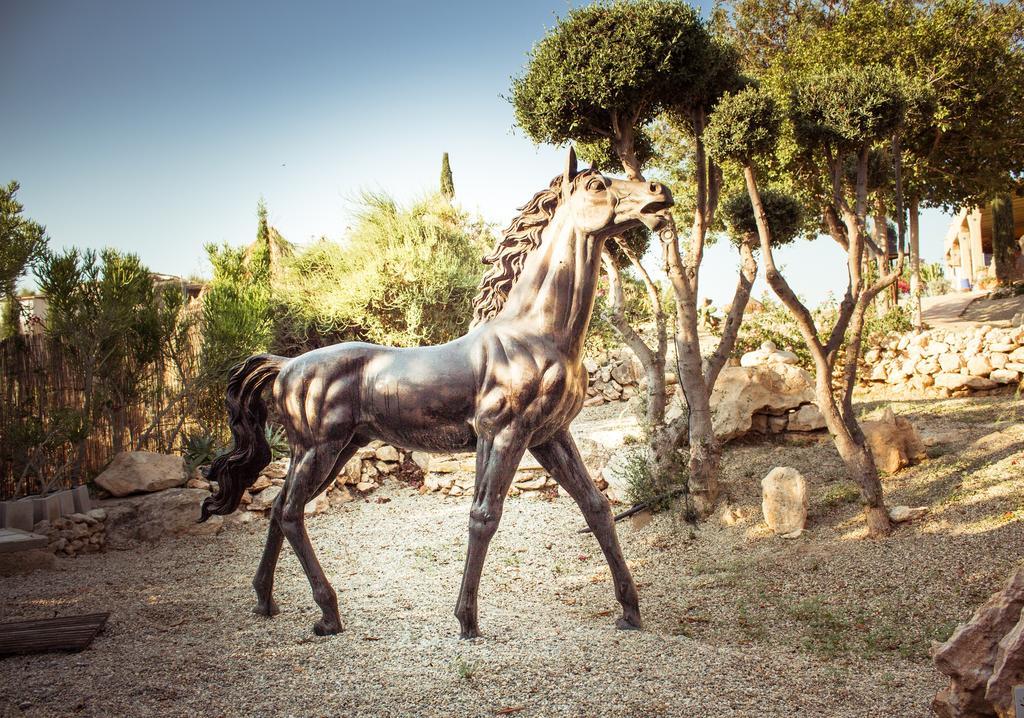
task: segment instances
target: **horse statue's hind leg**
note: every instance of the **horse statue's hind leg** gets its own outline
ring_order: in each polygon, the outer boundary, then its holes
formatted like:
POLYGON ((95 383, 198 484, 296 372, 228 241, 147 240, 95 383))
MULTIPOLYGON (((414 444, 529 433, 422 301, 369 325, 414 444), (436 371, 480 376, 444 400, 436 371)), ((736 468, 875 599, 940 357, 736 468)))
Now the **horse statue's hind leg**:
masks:
POLYGON ((468 547, 462 582, 455 612, 461 627, 461 637, 466 640, 480 636, 478 622, 478 590, 483 566, 490 541, 496 531, 502 514, 504 501, 526 447, 522 432, 507 426, 492 439, 479 438, 477 443, 476 480, 473 500, 470 512, 468 547))
POLYGON ((274 575, 284 538, 288 539, 299 560, 310 583, 315 600, 322 611, 324 617, 314 625, 314 632, 321 636, 339 632, 342 628, 335 590, 331 586, 316 556, 304 526, 304 507, 311 500, 327 489, 343 466, 363 444, 359 442, 350 442, 339 452, 338 445, 342 442, 331 442, 308 450, 293 449, 293 456, 285 483, 271 510, 267 539, 262 558, 253 581, 258 603, 253 612, 270 617, 279 613, 272 595, 274 575))
POLYGON ((283 544, 284 536, 281 526, 281 518, 286 492, 283 488, 274 501, 270 514, 267 538, 259 566, 252 583, 257 596, 257 605, 253 610, 255 614, 271 617, 279 613, 279 609, 272 596, 273 590, 274 574, 283 544))
POLYGON ((607 561, 613 578, 616 597, 623 609, 623 615, 615 622, 619 629, 639 629, 641 625, 637 590, 620 548, 614 528, 614 519, 607 500, 600 492, 591 480, 574 441, 568 431, 563 429, 545 444, 531 448, 531 452, 544 469, 566 490, 579 506, 588 525, 597 539, 607 561))

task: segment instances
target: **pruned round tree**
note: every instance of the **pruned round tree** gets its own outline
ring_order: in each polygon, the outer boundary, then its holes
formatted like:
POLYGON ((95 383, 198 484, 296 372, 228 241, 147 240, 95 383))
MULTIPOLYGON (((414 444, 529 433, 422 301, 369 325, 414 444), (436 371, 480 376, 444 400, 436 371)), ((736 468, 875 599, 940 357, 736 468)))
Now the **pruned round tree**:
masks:
POLYGON ((636 132, 660 112, 676 107, 690 107, 712 92, 716 79, 707 72, 718 64, 718 50, 697 10, 683 3, 666 0, 642 0, 638 2, 599 3, 573 10, 533 47, 525 73, 513 80, 511 96, 517 122, 534 142, 561 145, 570 140, 588 143, 610 141, 631 180, 641 176, 642 164, 636 152, 636 132))

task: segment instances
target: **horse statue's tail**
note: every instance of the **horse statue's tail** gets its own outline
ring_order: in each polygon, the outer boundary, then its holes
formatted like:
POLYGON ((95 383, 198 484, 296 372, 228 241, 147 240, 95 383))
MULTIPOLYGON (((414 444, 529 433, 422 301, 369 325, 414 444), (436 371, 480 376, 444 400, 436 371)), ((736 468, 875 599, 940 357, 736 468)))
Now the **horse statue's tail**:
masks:
POLYGON ((224 515, 232 513, 237 507, 245 490, 254 483, 262 469, 270 463, 272 454, 264 432, 268 409, 261 396, 264 388, 276 378, 287 358, 268 354, 254 355, 231 370, 227 387, 226 402, 233 442, 232 450, 213 461, 206 473, 207 478, 217 482, 217 492, 204 500, 199 521, 203 522, 215 514, 224 515))

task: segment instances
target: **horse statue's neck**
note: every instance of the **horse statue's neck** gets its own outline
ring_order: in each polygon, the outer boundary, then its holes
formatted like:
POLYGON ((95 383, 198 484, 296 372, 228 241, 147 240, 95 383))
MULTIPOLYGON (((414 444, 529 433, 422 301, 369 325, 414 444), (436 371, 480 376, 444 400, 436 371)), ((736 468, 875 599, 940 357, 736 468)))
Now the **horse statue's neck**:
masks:
POLYGON ((594 240, 575 228, 567 208, 561 207, 554 215, 543 231, 541 245, 530 254, 499 315, 502 319, 518 321, 549 337, 559 345, 573 361, 582 361, 583 346, 593 310, 599 281, 604 240, 594 240))

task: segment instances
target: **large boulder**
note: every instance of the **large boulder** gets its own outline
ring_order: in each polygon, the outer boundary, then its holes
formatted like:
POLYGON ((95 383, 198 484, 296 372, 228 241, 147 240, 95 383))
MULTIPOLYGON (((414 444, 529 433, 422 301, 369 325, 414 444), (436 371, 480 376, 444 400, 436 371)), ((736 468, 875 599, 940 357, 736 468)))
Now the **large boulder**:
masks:
POLYGON ((121 497, 136 493, 154 492, 184 485, 188 479, 185 462, 182 457, 151 452, 134 451, 119 453, 105 471, 96 478, 97 485, 114 496, 121 497))
POLYGON ((766 524, 774 533, 782 535, 801 531, 806 525, 808 506, 808 496, 806 480, 794 467, 776 467, 762 479, 762 510, 766 524))
POLYGON ((108 537, 115 548, 125 547, 127 542, 137 540, 153 542, 168 538, 190 535, 210 535, 218 533, 223 525, 223 517, 218 515, 213 516, 203 523, 198 523, 201 502, 211 494, 201 489, 173 488, 162 492, 130 499, 123 503, 106 507, 108 537))
POLYGON ((1012 696, 1013 686, 1021 682, 1024 657, 1020 637, 1024 629, 1021 613, 1024 608, 1024 566, 1014 572, 1002 589, 977 610, 967 624, 960 625, 947 641, 933 646, 933 660, 938 672, 950 677, 950 685, 937 694, 932 705, 934 712, 943 718, 977 718, 997 715, 1004 718, 1013 717, 1012 696))
POLYGON ((893 473, 904 467, 927 458, 924 444, 911 422, 903 417, 898 417, 892 412, 891 408, 887 408, 880 419, 861 421, 861 427, 877 468, 886 473, 893 473))
POLYGON ((711 397, 714 429, 717 437, 724 442, 745 434, 751 429, 753 414, 765 413, 779 415, 813 401, 815 397, 813 380, 809 373, 797 366, 784 363, 772 363, 750 367, 727 367, 722 370, 711 397))

